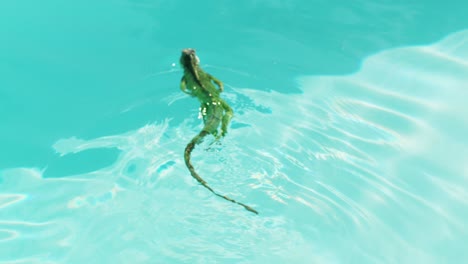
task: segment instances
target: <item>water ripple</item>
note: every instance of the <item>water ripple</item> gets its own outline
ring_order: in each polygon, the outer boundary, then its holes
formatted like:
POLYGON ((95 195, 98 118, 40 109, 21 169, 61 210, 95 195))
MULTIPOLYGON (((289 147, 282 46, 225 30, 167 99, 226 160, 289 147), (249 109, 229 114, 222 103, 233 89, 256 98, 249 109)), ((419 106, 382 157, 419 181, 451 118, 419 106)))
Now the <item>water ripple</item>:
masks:
MULTIPOLYGON (((16 168, 0 171, 2 190, 0 197, 0 263, 46 263, 61 262, 86 263, 95 258, 109 262, 149 262, 156 256, 160 262, 193 262, 194 256, 201 262, 219 261, 237 263, 303 263, 304 259, 319 263, 338 263, 348 259, 375 262, 442 263, 449 259, 441 251, 462 255, 465 249, 460 249, 468 232, 466 225, 468 192, 463 188, 467 183, 467 110, 465 103, 468 93, 465 87, 468 70, 468 32, 462 32, 431 46, 402 48, 382 52, 367 59, 358 73, 347 76, 312 76, 300 78, 301 95, 234 87, 224 93, 236 110, 236 119, 244 125, 233 127, 228 136, 216 145, 208 140, 195 148, 193 159, 196 169, 213 188, 247 203, 260 211, 260 216, 254 216, 212 195, 194 181, 187 172, 182 157, 184 146, 199 129, 192 115, 181 123, 165 120, 118 135, 111 135, 93 139, 67 138, 58 140, 53 147, 59 157, 74 155, 89 149, 114 148, 120 152, 113 164, 90 172, 47 178, 42 176, 49 168, 16 168)), ((172 97, 163 99, 170 105, 181 98, 172 97)))
POLYGON ((26 198, 28 197, 26 195, 18 194, 7 194, 3 193, 5 194, 0 194, 0 210, 3 208, 14 204, 20 202, 26 198))
MULTIPOLYGON (((404 245, 412 249, 415 259, 434 260, 434 255, 425 253, 433 249, 435 244, 448 239, 451 246, 461 242, 456 233, 468 234, 464 223, 467 216, 466 192, 456 186, 466 185, 466 171, 467 143, 460 131, 468 132, 466 117, 468 113, 464 100, 468 94, 465 88, 468 74, 468 32, 460 32, 432 46, 403 48, 383 52, 371 57, 364 62, 361 70, 355 74, 341 77, 327 76, 303 77, 299 82, 303 89, 303 94, 286 96, 273 92, 266 92, 246 89, 242 92, 255 100, 255 104, 271 108, 270 116, 248 111, 243 117, 245 122, 251 125, 256 131, 237 136, 248 142, 250 137, 261 138, 265 141, 249 144, 247 156, 254 157, 262 168, 251 176, 258 182, 253 186, 263 191, 274 201, 299 211, 300 205, 310 210, 311 214, 301 211, 303 216, 323 218, 321 225, 325 230, 345 229, 349 232, 355 228, 361 232, 378 227, 388 231, 387 235, 400 243, 393 246, 404 245), (442 237, 431 242, 420 240, 428 229, 442 237), (432 219, 431 224, 424 221, 428 218, 432 219), (418 221, 426 224, 417 226, 418 221)), ((302 223, 301 214, 296 214, 298 223, 302 223)))

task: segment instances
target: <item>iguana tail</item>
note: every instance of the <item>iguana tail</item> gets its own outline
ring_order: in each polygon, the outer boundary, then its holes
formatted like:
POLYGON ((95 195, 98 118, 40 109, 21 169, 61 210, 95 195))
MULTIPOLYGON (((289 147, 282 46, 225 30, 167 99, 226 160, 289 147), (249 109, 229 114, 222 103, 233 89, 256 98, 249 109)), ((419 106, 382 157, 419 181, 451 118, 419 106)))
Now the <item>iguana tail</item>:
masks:
POLYGON ((230 202, 238 204, 242 206, 247 210, 256 214, 258 214, 258 212, 254 209, 242 203, 238 202, 231 198, 227 196, 219 194, 213 190, 210 186, 208 186, 207 182, 202 179, 195 170, 190 160, 192 150, 194 149, 196 144, 200 142, 205 136, 209 134, 209 133, 205 131, 201 131, 198 135, 193 138, 187 145, 185 149, 184 155, 185 163, 191 174, 193 178, 194 178, 202 185, 214 194, 230 202))

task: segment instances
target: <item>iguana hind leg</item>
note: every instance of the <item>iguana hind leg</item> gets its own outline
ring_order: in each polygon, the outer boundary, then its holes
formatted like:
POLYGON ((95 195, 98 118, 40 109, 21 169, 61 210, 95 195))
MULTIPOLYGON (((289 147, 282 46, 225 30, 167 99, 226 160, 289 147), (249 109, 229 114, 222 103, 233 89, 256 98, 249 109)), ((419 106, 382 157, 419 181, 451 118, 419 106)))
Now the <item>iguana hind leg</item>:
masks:
POLYGON ((221 129, 221 136, 223 136, 223 137, 227 134, 228 128, 228 127, 233 116, 233 111, 231 107, 223 100, 221 100, 221 106, 222 106, 224 110, 224 114, 222 118, 221 129))
POLYGON ((202 105, 201 109, 204 123, 204 126, 202 130, 205 131, 214 136, 217 137, 218 133, 218 128, 220 125, 222 121, 223 115, 223 109, 220 105, 208 103, 207 105, 202 105))

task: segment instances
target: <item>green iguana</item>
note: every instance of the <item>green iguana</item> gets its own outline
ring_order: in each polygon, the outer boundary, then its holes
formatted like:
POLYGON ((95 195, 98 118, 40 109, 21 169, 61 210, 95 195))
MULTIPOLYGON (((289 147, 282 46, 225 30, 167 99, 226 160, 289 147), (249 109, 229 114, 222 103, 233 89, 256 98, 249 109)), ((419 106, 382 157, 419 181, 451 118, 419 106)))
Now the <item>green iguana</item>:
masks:
POLYGON ((256 210, 227 196, 219 194, 212 189, 198 174, 191 163, 190 159, 192 150, 195 148, 195 145, 201 143, 204 137, 210 134, 214 136, 218 139, 225 136, 230 122, 233 115, 232 109, 224 100, 220 98, 220 94, 223 90, 223 83, 211 75, 203 71, 199 65, 199 59, 196 55, 194 49, 184 49, 180 58, 180 63, 184 71, 184 74, 181 80, 180 89, 185 93, 197 98, 201 104, 200 111, 203 118, 204 126, 199 134, 194 137, 186 146, 184 154, 185 163, 191 174, 199 183, 216 195, 231 202, 241 205, 248 211, 258 214, 256 210), (221 132, 219 135, 218 129, 221 124, 221 132), (214 85, 215 83, 218 87, 218 90, 214 85))

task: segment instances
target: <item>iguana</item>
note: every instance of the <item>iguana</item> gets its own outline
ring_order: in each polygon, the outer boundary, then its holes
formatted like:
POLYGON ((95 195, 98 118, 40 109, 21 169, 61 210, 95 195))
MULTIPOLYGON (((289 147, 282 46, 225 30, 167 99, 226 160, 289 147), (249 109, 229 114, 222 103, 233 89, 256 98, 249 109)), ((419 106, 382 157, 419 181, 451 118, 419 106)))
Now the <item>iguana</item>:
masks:
POLYGON ((190 161, 191 153, 197 144, 201 143, 204 137, 211 134, 217 139, 226 135, 229 124, 233 116, 233 110, 224 100, 220 98, 220 94, 223 90, 223 86, 222 82, 202 70, 199 64, 200 61, 196 54, 194 49, 183 49, 180 59, 180 63, 184 71, 180 84, 180 89, 185 93, 197 98, 201 102, 200 111, 203 118, 204 126, 200 132, 187 145, 184 154, 185 163, 191 174, 198 182, 217 196, 234 203, 241 205, 248 211, 258 214, 256 210, 227 196, 217 193, 198 175, 190 161), (221 133, 219 134, 218 129, 221 124, 221 133), (218 87, 218 90, 214 85, 215 83, 218 87))

